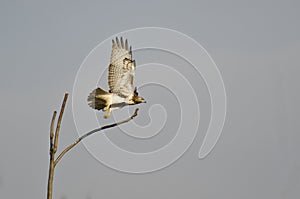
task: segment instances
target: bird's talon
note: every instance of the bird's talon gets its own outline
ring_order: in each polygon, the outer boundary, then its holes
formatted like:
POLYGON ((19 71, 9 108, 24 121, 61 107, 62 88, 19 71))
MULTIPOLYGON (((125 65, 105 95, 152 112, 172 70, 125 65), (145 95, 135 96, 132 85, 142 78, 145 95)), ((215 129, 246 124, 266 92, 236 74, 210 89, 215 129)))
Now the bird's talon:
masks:
POLYGON ((110 113, 106 113, 108 114, 104 115, 105 120, 106 119, 110 117, 110 113))

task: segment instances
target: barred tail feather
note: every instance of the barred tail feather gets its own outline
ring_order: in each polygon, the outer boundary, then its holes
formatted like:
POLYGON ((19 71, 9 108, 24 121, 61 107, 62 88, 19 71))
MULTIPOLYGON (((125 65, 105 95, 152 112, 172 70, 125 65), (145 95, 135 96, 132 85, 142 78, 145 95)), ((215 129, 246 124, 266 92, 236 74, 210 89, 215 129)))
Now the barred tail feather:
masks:
POLYGON ((94 109, 101 110, 108 105, 111 97, 111 93, 105 91, 100 88, 96 88, 98 89, 94 89, 90 94, 87 99, 88 103, 89 106, 94 109))

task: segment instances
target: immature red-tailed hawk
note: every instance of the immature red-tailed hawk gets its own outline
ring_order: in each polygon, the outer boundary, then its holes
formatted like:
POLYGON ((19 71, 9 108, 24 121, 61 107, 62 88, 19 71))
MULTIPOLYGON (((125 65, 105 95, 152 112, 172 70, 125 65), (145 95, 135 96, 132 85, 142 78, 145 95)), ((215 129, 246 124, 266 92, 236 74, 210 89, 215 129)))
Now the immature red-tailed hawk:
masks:
POLYGON ((138 96, 137 89, 134 89, 133 82, 135 70, 135 60, 132 60, 132 53, 131 46, 129 47, 126 39, 124 44, 122 37, 120 39, 112 40, 112 51, 110 61, 108 79, 109 89, 109 93, 100 88, 93 90, 88 97, 88 105, 94 109, 100 110, 107 111, 107 114, 103 117, 109 118, 112 110, 119 109, 127 105, 132 105, 141 103, 146 102, 142 97, 138 96))

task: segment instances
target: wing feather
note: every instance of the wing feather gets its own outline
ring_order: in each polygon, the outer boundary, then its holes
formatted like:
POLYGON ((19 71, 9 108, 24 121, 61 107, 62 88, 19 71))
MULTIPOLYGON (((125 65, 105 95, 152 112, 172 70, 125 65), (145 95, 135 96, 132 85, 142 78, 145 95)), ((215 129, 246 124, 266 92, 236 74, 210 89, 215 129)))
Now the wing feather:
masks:
POLYGON ((108 80, 109 87, 111 92, 125 98, 131 95, 134 91, 133 81, 134 77, 135 67, 135 63, 132 59, 132 55, 131 46, 128 50, 128 43, 126 39, 124 44, 124 42, 122 37, 121 36, 120 41, 117 37, 116 40, 112 40, 112 51, 110 60, 108 80), (131 67, 128 67, 128 62, 132 62, 131 67))

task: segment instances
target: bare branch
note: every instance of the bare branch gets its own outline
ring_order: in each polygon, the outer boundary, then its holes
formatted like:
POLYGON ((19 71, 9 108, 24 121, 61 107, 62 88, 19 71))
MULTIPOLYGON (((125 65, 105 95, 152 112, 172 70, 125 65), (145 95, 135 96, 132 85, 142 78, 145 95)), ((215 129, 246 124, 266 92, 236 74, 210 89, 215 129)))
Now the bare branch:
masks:
POLYGON ((55 111, 54 110, 51 122, 50 131, 50 151, 52 149, 53 145, 54 131, 54 125, 57 112, 55 111))
POLYGON ((61 160, 64 155, 81 141, 87 137, 97 132, 110 128, 126 123, 130 121, 136 117, 138 113, 139 108, 136 108, 135 111, 132 116, 127 119, 126 119, 122 121, 107 125, 93 130, 81 136, 74 141, 76 142, 74 142, 62 151, 58 157, 56 159, 54 163, 54 165, 55 167, 60 160, 61 160))
POLYGON ((55 154, 57 150, 58 140, 60 129, 62 119, 66 104, 67 98, 68 100, 68 95, 69 95, 67 91, 64 96, 64 97, 60 111, 59 117, 57 123, 55 134, 54 145, 54 152, 55 154))
POLYGON ((55 155, 57 151, 58 142, 60 129, 61 124, 63 115, 68 97, 68 93, 66 92, 64 96, 64 97, 60 111, 59 117, 57 123, 55 133, 54 132, 54 126, 57 113, 58 112, 54 111, 51 122, 50 129, 50 157, 48 179, 47 195, 47 199, 52 199, 53 191, 53 184, 55 167, 65 154, 74 147, 82 140, 91 135, 97 132, 110 128, 120 125, 124 123, 128 122, 136 117, 139 109, 137 108, 131 117, 122 121, 118 122, 95 129, 81 136, 75 140, 75 142, 70 145, 62 151, 56 159, 55 160, 55 155))
POLYGON ((50 156, 49 167, 48 180, 47 195, 47 199, 52 199, 53 182, 54 174, 54 163, 55 157, 54 144, 53 140, 54 136, 54 125, 57 112, 55 111, 54 110, 53 114, 50 127, 50 151, 49 149, 50 156))
POLYGON ((54 111, 51 122, 50 129, 50 154, 49 169, 48 178, 47 195, 47 199, 52 199, 53 189, 54 170, 55 164, 55 154, 57 150, 58 139, 59 135, 60 127, 66 103, 68 97, 68 93, 66 92, 64 96, 63 102, 60 110, 60 114, 58 119, 56 128, 55 135, 54 134, 54 125, 57 112, 55 111, 54 111), (53 139, 54 137, 54 141, 53 139))

